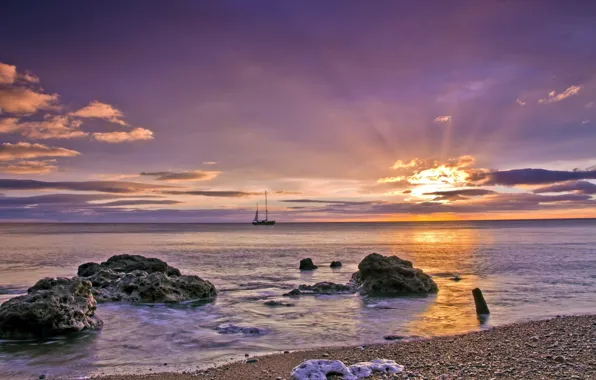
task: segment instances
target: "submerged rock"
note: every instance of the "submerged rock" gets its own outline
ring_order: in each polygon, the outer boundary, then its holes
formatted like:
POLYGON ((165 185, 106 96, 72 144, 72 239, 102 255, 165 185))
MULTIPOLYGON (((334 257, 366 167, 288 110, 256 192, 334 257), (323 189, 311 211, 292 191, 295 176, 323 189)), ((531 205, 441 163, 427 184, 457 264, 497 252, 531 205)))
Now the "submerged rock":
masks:
POLYGON ((287 307, 292 307, 296 305, 292 303, 288 303, 281 301, 270 300, 265 302, 264 301, 264 305, 272 307, 278 307, 282 306, 287 307))
POLYGON ((103 263, 99 264, 91 262, 80 265, 78 269, 78 276, 87 277, 96 273, 103 269, 110 269, 116 272, 128 273, 137 270, 143 271, 149 273, 160 272, 168 275, 169 276, 180 276, 181 274, 178 268, 171 267, 165 262, 156 258, 149 258, 139 255, 122 254, 113 256, 103 263))
POLYGON ((193 275, 169 276, 160 272, 148 273, 144 271, 136 270, 129 273, 119 273, 109 269, 103 269, 97 273, 87 278, 93 285, 92 291, 97 300, 101 302, 110 301, 124 301, 132 303, 171 303, 192 300, 213 299, 216 295, 216 289, 210 282, 193 275))
POLYGON ((355 291, 354 287, 348 285, 338 284, 331 282, 320 282, 313 285, 300 285, 298 289, 302 294, 308 293, 319 294, 333 294, 350 293, 354 293, 355 291))
POLYGON ((342 267, 342 263, 338 261, 332 261, 330 265, 331 268, 337 268, 342 267))
POLYGON ((9 339, 20 339, 43 338, 89 330, 99 329, 103 324, 100 318, 95 315, 96 301, 91 292, 91 283, 75 277, 71 279, 65 278, 45 278, 40 280, 32 287, 28 289, 28 294, 13 298, 0 305, 0 338, 9 339))
POLYGON ((245 335, 263 335, 267 333, 266 329, 255 327, 246 327, 234 325, 234 324, 227 323, 220 325, 215 329, 221 334, 230 334, 241 333, 245 335))
POLYGON ((332 360, 312 359, 304 362, 294 368, 289 376, 293 380, 326 380, 328 375, 341 375, 343 380, 356 380, 371 376, 374 372, 381 373, 391 374, 403 372, 404 367, 391 360, 377 359, 370 362, 361 362, 348 367, 342 362, 338 360, 332 360))
POLYGON ((438 288, 436 284, 429 275, 425 274, 421 269, 414 268, 412 262, 403 260, 396 256, 383 256, 377 253, 373 253, 364 258, 360 263, 358 267, 359 271, 353 274, 351 282, 360 289, 361 292, 367 294, 424 294, 437 292, 438 288))
POLYGON ((299 270, 313 270, 318 268, 318 266, 314 265, 314 264, 311 258, 307 258, 300 260, 299 270))
POLYGON ((297 289, 294 289, 289 292, 282 295, 285 296, 299 296, 301 295, 301 291, 297 289))

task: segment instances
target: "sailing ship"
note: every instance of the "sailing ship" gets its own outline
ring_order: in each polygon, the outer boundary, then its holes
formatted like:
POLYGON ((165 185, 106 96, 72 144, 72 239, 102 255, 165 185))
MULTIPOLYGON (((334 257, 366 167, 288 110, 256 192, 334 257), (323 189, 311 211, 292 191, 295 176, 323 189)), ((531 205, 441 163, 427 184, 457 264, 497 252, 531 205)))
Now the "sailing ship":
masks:
POLYGON ((268 220, 267 196, 267 192, 265 190, 265 206, 266 204, 265 211, 265 219, 263 220, 259 220, 259 211, 258 204, 257 202, 257 207, 256 211, 255 216, 252 222, 253 225, 275 225, 275 220, 268 220))

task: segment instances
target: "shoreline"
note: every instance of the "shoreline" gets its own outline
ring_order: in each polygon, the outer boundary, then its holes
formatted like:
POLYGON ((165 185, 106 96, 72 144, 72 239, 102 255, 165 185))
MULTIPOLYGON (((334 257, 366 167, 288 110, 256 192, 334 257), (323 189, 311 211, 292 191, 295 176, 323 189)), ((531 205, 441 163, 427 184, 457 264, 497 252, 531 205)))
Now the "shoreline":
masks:
MULTIPOLYGON (((340 360, 348 365, 377 358, 394 360, 405 367, 404 372, 388 378, 448 379, 470 378, 489 379, 531 379, 558 378, 581 379, 596 378, 596 314, 557 317, 549 319, 515 323, 463 334, 402 342, 369 345, 364 347, 333 347, 249 357, 257 362, 240 361, 222 365, 208 369, 189 372, 169 372, 98 376, 90 377, 97 380, 133 380, 156 379, 174 380, 199 379, 221 380, 232 379, 290 379, 290 370, 305 360, 314 359, 340 360)), ((368 378, 375 379, 387 378, 380 374, 368 378)))

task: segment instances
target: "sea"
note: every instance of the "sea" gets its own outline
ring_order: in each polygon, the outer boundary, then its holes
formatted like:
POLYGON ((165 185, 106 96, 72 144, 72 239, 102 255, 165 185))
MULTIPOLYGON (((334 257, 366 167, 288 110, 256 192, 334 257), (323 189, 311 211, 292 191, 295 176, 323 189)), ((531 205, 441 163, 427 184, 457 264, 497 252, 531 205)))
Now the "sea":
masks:
POLYGON ((132 305, 120 303, 101 303, 96 312, 104 320, 104 327, 99 331, 40 341, 0 341, 0 379, 37 378, 41 373, 50 378, 82 378, 93 375, 195 370, 267 353, 330 346, 363 345, 385 342, 386 335, 398 335, 411 339, 469 332, 515 322, 556 316, 596 312, 596 220, 530 220, 521 221, 410 222, 406 223, 279 223, 274 226, 253 226, 249 224, 0 224, 0 303, 26 292, 27 288, 43 277, 75 276, 79 265, 90 261, 101 262, 113 255, 125 253, 157 257, 178 268, 185 274, 194 274, 212 282, 218 290, 218 297, 212 303, 169 305, 132 305), (439 288, 438 294, 420 297, 376 298, 356 294, 309 296, 290 299, 281 295, 300 285, 326 281, 346 283, 364 257, 373 252, 407 259, 433 277, 439 288), (481 288, 491 311, 489 319, 479 319, 475 312, 471 290, 481 288), (259 334, 221 334, 217 327, 226 324, 258 328, 259 334), (312 271, 299 271, 299 259, 311 257, 319 269, 312 271), (269 299, 295 303, 294 307, 268 307, 263 303, 269 299), (330 261, 342 261, 341 269, 329 268, 330 261), (452 281, 456 274, 462 280, 452 281))

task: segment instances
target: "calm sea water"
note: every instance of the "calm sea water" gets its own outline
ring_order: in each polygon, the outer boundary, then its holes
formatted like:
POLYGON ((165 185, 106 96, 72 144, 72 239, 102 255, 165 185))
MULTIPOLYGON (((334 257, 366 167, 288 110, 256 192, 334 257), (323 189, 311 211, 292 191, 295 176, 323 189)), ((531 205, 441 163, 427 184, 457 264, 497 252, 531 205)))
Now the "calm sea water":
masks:
POLYGON ((279 224, 275 226, 172 224, 0 224, 0 303, 23 292, 43 276, 74 276, 79 264, 89 261, 102 261, 115 254, 130 253, 160 258, 190 274, 196 274, 214 283, 219 290, 216 302, 201 306, 135 306, 113 303, 99 304, 98 313, 106 324, 102 331, 42 342, 18 342, 0 341, 0 378, 24 378, 46 373, 50 376, 76 377, 107 373, 149 372, 193 369, 261 353, 334 345, 357 345, 384 341, 382 336, 390 334, 425 336, 459 333, 511 322, 557 315, 596 312, 596 220, 409 223, 279 224), (294 300, 296 307, 268 308, 262 302, 272 299, 282 300, 281 294, 301 284, 310 284, 320 281, 347 282, 362 258, 373 252, 407 258, 434 277, 440 288, 438 295, 425 297, 382 299, 350 295, 303 297, 294 300), (483 289, 492 312, 489 321, 482 325, 475 316, 471 289, 478 286, 483 289), (215 328, 224 323, 267 329, 266 335, 219 334, 215 328), (297 268, 299 259, 310 256, 321 267, 313 272, 300 272, 297 268), (340 260, 345 265, 337 271, 327 267, 332 260, 340 260), (454 273, 464 278, 458 283, 448 279, 454 273))

